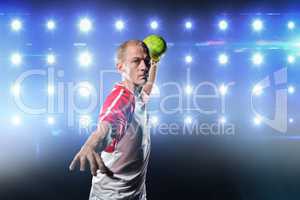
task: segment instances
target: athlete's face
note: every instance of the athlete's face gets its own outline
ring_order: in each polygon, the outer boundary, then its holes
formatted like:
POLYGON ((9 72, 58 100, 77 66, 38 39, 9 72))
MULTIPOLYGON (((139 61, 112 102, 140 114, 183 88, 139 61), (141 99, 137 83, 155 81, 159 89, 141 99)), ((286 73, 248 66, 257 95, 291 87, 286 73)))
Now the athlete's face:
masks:
POLYGON ((124 78, 131 83, 137 86, 141 86, 145 84, 147 82, 148 74, 151 65, 150 64, 150 57, 147 50, 143 47, 141 45, 131 44, 126 49, 126 51, 124 55, 123 62, 120 64, 119 69, 121 71, 124 78))

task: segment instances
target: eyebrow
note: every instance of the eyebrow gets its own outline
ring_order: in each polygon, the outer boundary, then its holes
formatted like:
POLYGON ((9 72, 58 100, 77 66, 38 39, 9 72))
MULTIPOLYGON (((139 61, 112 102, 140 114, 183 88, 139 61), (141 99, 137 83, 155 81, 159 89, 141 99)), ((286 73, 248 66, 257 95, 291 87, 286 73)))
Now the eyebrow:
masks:
POLYGON ((146 58, 140 57, 134 57, 130 59, 149 59, 151 57, 149 56, 144 57, 146 58))
POLYGON ((144 59, 141 57, 134 57, 131 59, 144 59))

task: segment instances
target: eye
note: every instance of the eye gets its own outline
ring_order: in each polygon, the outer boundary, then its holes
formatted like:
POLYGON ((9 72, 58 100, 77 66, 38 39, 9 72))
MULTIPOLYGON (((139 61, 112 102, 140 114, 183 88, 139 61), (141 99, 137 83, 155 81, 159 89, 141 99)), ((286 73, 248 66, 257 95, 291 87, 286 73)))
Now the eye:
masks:
POLYGON ((139 63, 141 61, 139 59, 135 59, 131 62, 135 63, 139 63))
POLYGON ((145 60, 145 64, 150 65, 151 64, 151 60, 150 57, 146 57, 148 58, 145 58, 144 62, 145 60))

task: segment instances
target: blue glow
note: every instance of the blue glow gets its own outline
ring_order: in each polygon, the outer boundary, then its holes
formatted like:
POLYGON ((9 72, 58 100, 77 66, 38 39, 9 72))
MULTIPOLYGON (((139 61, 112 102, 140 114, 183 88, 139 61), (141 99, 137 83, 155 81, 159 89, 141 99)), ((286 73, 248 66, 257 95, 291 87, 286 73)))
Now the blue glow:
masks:
POLYGON ((224 53, 223 53, 219 55, 218 60, 221 65, 226 65, 228 62, 228 56, 224 53))
POLYGON ((292 64, 295 63, 295 56, 291 55, 290 54, 287 58, 288 63, 292 64))
POLYGON ((79 25, 79 30, 82 32, 87 33, 91 31, 92 29, 92 23, 90 19, 86 17, 84 18, 82 18, 79 22, 78 27, 79 25))
POLYGON ((288 87, 288 93, 290 94, 294 94, 295 92, 295 87, 291 85, 288 87))
POLYGON ((257 66, 261 65, 263 62, 263 55, 260 53, 255 53, 254 55, 253 53, 252 60, 253 64, 257 66))
POLYGON ((193 93, 193 87, 191 85, 187 85, 185 88, 186 95, 187 94, 189 95, 193 93))
POLYGON ((194 119, 190 116, 186 116, 184 119, 184 123, 187 124, 192 124, 193 120, 194 119))
POLYGON ((153 31, 154 30, 158 29, 159 25, 157 21, 153 20, 155 21, 151 21, 150 23, 150 27, 153 31))
POLYGON ((56 24, 54 20, 48 20, 46 24, 47 29, 51 31, 55 29, 56 28, 56 24))
POLYGON ((221 20, 218 25, 220 30, 224 31, 227 30, 228 26, 228 22, 225 20, 221 20))
POLYGON ((21 117, 19 115, 15 115, 11 117, 11 121, 12 125, 17 126, 21 125, 22 121, 21 117))
POLYGON ((118 31, 122 31, 125 27, 125 22, 122 20, 117 20, 115 23, 115 27, 118 31))
POLYGON ((295 22, 291 21, 290 20, 287 24, 287 26, 289 30, 293 30, 295 27, 295 22))
POLYGON ((228 92, 228 86, 227 86, 224 84, 223 84, 219 87, 219 91, 222 96, 225 96, 228 92))
POLYGON ((263 29, 263 22, 259 19, 255 19, 252 23, 252 27, 254 31, 259 32, 263 29))
POLYGON ((81 53, 80 54, 78 58, 79 64, 79 65, 83 67, 87 67, 91 65, 92 63, 93 58, 92 57, 91 53, 89 51, 85 51, 81 53))
POLYGON ((20 53, 16 52, 17 53, 13 53, 11 56, 10 60, 13 65, 18 66, 22 64, 22 55, 20 53))
POLYGON ((190 63, 194 60, 193 59, 191 55, 186 55, 185 57, 185 61, 186 63, 190 63))
POLYGON ((56 58, 54 54, 48 54, 47 57, 47 64, 51 65, 55 64, 56 60, 56 58))
POLYGON ((261 85, 257 84, 253 87, 252 92, 252 94, 258 96, 259 96, 263 93, 263 89, 261 85))
POLYGON ((47 119, 48 126, 49 125, 54 125, 55 123, 55 118, 51 116, 50 115, 47 119))
POLYGON ((191 21, 186 21, 185 24, 185 28, 188 30, 192 29, 193 25, 191 21))
POLYGON ((10 25, 12 30, 16 32, 17 32, 21 30, 23 25, 21 20, 17 19, 14 19, 12 20, 10 25))
POLYGON ((254 125, 258 126, 259 125, 262 123, 262 119, 260 115, 258 115, 254 117, 253 120, 254 125))

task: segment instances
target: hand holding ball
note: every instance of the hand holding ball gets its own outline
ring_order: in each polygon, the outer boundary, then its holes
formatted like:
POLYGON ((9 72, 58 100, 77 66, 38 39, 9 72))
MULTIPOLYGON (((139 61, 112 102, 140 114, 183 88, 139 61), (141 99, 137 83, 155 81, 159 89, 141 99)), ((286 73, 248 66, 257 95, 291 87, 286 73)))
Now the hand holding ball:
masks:
POLYGON ((162 56, 166 51, 167 50, 167 46, 166 42, 161 36, 153 34, 146 37, 143 41, 146 45, 148 48, 150 55, 151 59, 152 59, 157 62, 159 61, 162 56))

